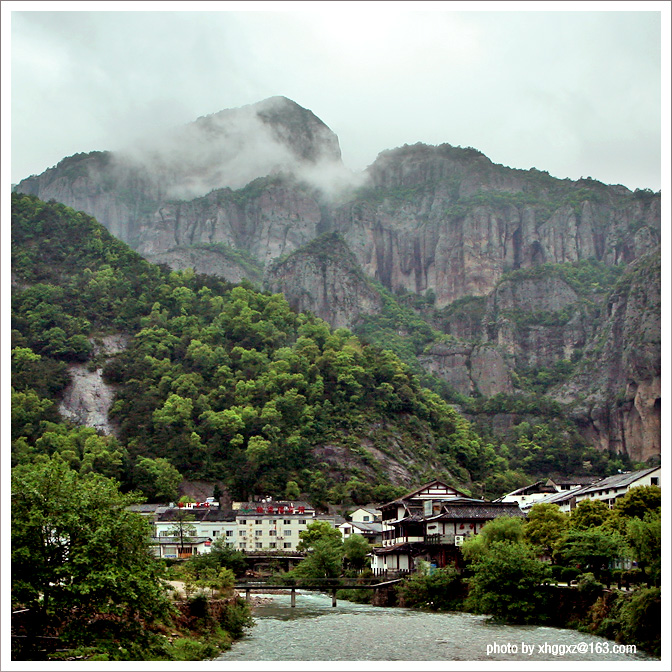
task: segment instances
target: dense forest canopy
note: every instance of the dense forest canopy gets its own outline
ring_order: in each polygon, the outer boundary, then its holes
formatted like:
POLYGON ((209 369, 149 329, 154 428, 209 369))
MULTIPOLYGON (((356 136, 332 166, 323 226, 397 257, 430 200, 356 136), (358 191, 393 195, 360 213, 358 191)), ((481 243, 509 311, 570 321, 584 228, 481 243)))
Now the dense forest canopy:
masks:
POLYGON ((579 471, 588 463, 597 474, 615 466, 606 455, 588 447, 559 424, 522 425, 516 444, 508 447, 485 440, 444 398, 422 386, 418 378, 397 355, 358 338, 346 329, 334 330, 315 316, 293 312, 282 295, 257 292, 248 284, 234 285, 218 278, 151 264, 111 235, 91 217, 54 202, 45 203, 32 196, 12 194, 12 464, 31 462, 37 454, 60 454, 74 468, 117 478, 125 489, 138 488, 151 497, 166 498, 180 478, 222 480, 235 498, 284 492, 287 482, 293 481, 319 505, 389 499, 397 494, 384 463, 388 455, 405 460, 415 482, 440 476, 478 494, 495 495, 524 484, 532 474, 550 470, 579 471), (103 370, 104 380, 118 391, 110 414, 118 429, 115 436, 100 436, 94 429, 70 425, 58 414, 58 402, 69 380, 69 367, 77 363, 103 370), (112 358, 94 346, 107 334, 127 334, 129 346, 112 358), (348 457, 339 474, 320 458, 319 447, 338 445, 348 457))

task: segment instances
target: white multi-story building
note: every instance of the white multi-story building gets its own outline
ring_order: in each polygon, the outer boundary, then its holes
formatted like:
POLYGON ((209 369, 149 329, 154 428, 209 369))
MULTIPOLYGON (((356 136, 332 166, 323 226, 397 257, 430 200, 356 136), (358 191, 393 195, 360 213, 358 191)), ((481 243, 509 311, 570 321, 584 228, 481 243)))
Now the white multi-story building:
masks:
MULTIPOLYGON (((172 507, 165 510, 159 514, 154 524, 156 537, 174 537, 179 534, 181 526, 183 536, 207 539, 214 541, 220 538, 224 538, 225 542, 236 549, 236 535, 237 527, 234 512, 221 510, 217 508, 190 508, 172 507)), ((200 552, 209 552, 210 548, 204 546, 200 552)))
POLYGON ((583 487, 579 487, 564 491, 558 492, 538 501, 520 505, 523 510, 528 510, 536 503, 556 503, 563 512, 569 513, 575 509, 579 502, 586 500, 593 500, 604 501, 611 509, 618 499, 622 497, 634 487, 655 485, 661 487, 661 467, 652 467, 644 470, 621 473, 610 476, 583 487))
MULTIPOLYGON (((266 501, 258 502, 234 503, 234 509, 227 511, 211 507, 181 507, 167 508, 158 515, 154 525, 156 538, 176 538, 182 525, 182 536, 212 541, 222 538, 230 548, 248 553, 264 551, 277 552, 294 552, 300 540, 300 534, 312 522, 319 520, 327 521, 334 529, 343 521, 342 517, 317 514, 309 502, 266 501)), ((211 543, 203 543, 194 552, 206 553, 210 551, 211 543)))
POLYGON ((308 502, 268 501, 243 503, 236 506, 235 516, 236 528, 236 549, 246 552, 250 552, 267 550, 272 551, 294 551, 300 540, 299 533, 307 528, 308 524, 315 519, 315 510, 308 502))

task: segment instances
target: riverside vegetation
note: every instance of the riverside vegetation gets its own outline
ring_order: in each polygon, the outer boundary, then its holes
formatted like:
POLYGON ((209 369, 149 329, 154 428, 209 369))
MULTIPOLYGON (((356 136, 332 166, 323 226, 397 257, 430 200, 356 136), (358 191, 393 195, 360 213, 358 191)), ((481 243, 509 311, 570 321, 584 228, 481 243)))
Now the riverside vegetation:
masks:
POLYGON ((291 482, 317 506, 391 500, 412 484, 437 477, 475 494, 497 495, 522 483, 549 465, 541 459, 544 432, 558 442, 557 453, 570 464, 588 464, 598 476, 626 465, 627 458, 609 457, 541 424, 524 428, 513 450, 484 437, 440 395, 425 388, 412 370, 393 353, 362 341, 347 329, 334 330, 315 316, 293 312, 281 295, 256 292, 249 284, 234 285, 221 279, 150 264, 85 214, 32 196, 12 194, 12 371, 13 563, 13 610, 34 615, 68 650, 113 659, 207 657, 219 643, 238 632, 245 619, 244 607, 224 596, 215 614, 196 601, 190 612, 179 617, 161 587, 166 575, 162 563, 148 558, 144 541, 149 531, 123 507, 144 498, 154 501, 174 499, 181 479, 220 479, 235 499, 284 491, 291 482), (76 364, 102 371, 105 382, 117 391, 110 415, 116 434, 106 434, 65 421, 58 408, 76 364), (128 347, 112 357, 101 346, 107 336, 125 336, 128 347), (177 643, 190 627, 201 637, 199 644, 177 643), (389 467, 404 464, 403 478, 389 467))
MULTIPOLYGON (((421 561, 419 570, 399 584, 396 590, 396 602, 401 606, 436 611, 462 611, 489 615, 498 621, 513 624, 537 624, 575 629, 615 640, 660 657, 661 649, 661 490, 656 486, 643 486, 631 489, 611 510, 601 501, 582 501, 569 516, 553 504, 536 504, 525 522, 518 518, 500 518, 487 523, 479 534, 463 543, 460 565, 436 569, 421 561), (622 558, 634 560, 637 565, 629 569, 609 569, 622 558), (610 590, 615 585, 633 587, 632 591, 610 590)), ((370 548, 364 537, 354 534, 343 542, 339 533, 327 524, 317 522, 301 533, 301 547, 312 551, 294 570, 277 574, 275 580, 290 585, 297 580, 346 578, 365 580, 373 576, 367 568, 370 548)), ((357 602, 371 602, 371 590, 348 588, 337 591, 337 597, 357 602)))

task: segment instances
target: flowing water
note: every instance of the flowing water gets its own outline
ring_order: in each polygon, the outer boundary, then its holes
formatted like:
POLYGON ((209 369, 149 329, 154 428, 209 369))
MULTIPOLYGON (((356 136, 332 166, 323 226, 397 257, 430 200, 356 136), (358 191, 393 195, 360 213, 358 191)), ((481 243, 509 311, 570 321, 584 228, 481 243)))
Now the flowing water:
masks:
POLYGON ((356 604, 339 599, 336 608, 331 607, 331 596, 312 592, 297 591, 296 607, 290 608, 290 594, 262 595, 263 603, 253 609, 255 625, 225 653, 217 659, 224 661, 461 661, 618 661, 657 660, 611 641, 571 630, 539 626, 513 626, 494 624, 485 616, 460 613, 435 613, 399 608, 387 608, 356 604))

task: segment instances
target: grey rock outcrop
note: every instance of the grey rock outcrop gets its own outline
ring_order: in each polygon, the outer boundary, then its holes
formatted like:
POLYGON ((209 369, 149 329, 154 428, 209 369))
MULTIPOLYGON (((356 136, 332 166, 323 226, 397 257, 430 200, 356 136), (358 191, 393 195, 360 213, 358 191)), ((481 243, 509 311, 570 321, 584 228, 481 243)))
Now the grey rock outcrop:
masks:
POLYGON ((466 396, 471 396, 476 393, 486 396, 492 396, 502 393, 506 394, 514 391, 511 376, 511 367, 506 358, 499 349, 488 344, 473 345, 466 342, 457 342, 451 343, 437 343, 428 348, 419 359, 428 372, 432 373, 446 382, 457 392, 466 396))
POLYGON ((379 293, 372 287, 357 264, 353 255, 339 235, 327 234, 300 250, 270 266, 267 270, 264 280, 265 287, 275 293, 282 293, 294 309, 300 312, 309 311, 328 322, 334 328, 353 326, 361 314, 375 314, 382 310, 382 299, 379 293))
POLYGON ((555 397, 561 402, 574 404, 573 417, 585 435, 594 445, 617 452, 626 452, 635 460, 644 461, 661 453, 661 303, 660 251, 656 251, 633 263, 610 297, 603 314, 599 328, 586 348, 586 354, 578 374, 556 392, 555 397))
MULTIPOLYGON (((91 370, 84 364, 70 364, 69 369, 71 383, 67 386, 59 406, 59 411, 65 419, 77 424, 94 428, 104 434, 116 435, 116 427, 110 422, 108 414, 114 400, 115 388, 104 381, 102 375, 102 367, 91 370)), ((93 355, 111 356, 125 349, 129 341, 128 336, 121 334, 104 336, 100 342, 94 342, 93 355)))

